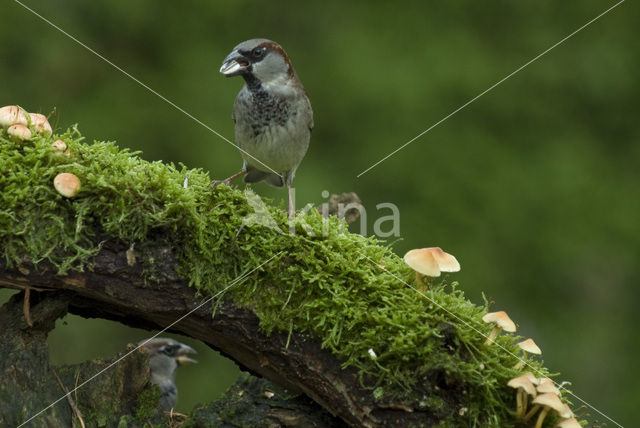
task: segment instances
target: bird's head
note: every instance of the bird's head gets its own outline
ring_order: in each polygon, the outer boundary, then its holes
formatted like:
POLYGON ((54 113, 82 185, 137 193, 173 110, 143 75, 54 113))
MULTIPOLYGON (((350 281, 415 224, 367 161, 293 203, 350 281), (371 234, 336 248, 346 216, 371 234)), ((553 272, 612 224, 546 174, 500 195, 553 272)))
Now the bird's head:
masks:
POLYGON ((262 83, 273 83, 293 77, 295 73, 288 56, 279 44, 267 39, 252 39, 243 42, 236 46, 232 51, 224 60, 220 72, 228 77, 241 75, 248 81, 251 79, 256 79, 262 83))
POLYGON ((187 354, 197 353, 194 349, 187 345, 168 338, 155 338, 140 342, 141 349, 145 351, 149 354, 152 368, 157 365, 162 365, 167 367, 167 368, 196 363, 197 361, 187 356, 187 354))

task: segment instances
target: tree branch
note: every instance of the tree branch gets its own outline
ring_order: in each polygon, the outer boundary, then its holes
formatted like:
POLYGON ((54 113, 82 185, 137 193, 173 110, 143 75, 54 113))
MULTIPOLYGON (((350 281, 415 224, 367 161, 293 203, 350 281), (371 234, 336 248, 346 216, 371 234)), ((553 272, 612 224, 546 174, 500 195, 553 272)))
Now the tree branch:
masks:
MULTIPOLYGON (((399 424, 403 425, 419 420, 423 423, 438 423, 434 416, 418 412, 412 412, 400 403, 375 404, 369 391, 362 389, 354 370, 343 370, 334 355, 321 349, 319 342, 294 332, 291 336, 287 347, 287 335, 275 332, 268 336, 259 328, 258 319, 250 310, 236 307, 232 302, 224 301, 218 308, 213 319, 211 302, 204 305, 178 323, 172 326, 169 331, 192 337, 221 352, 247 369, 279 384, 290 390, 303 392, 332 414, 355 426, 367 427, 399 424)), ((103 318, 118 321, 128 326, 149 329, 163 329, 200 305, 205 299, 196 297, 195 292, 176 273, 176 267, 171 248, 164 246, 153 247, 147 250, 161 268, 156 277, 157 283, 149 284, 144 281, 140 264, 129 266, 126 252, 129 246, 107 241, 91 264, 93 270, 64 276, 57 276, 54 268, 43 263, 36 266, 24 264, 15 269, 8 269, 4 262, 0 262, 0 286, 21 289, 31 288, 31 299, 40 290, 67 290, 68 312, 88 318, 103 318)))

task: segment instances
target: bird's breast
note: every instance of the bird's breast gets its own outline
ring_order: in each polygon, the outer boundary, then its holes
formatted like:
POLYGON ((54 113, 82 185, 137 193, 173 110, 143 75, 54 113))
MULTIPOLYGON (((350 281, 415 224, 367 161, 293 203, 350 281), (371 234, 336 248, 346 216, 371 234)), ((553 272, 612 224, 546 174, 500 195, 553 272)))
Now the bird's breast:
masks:
POLYGON ((236 145, 246 153, 242 154, 246 162, 261 170, 269 170, 255 161, 254 157, 279 173, 287 172, 295 169, 305 155, 309 141, 310 133, 301 103, 294 100, 272 95, 265 91, 254 93, 239 93, 234 110, 236 145))

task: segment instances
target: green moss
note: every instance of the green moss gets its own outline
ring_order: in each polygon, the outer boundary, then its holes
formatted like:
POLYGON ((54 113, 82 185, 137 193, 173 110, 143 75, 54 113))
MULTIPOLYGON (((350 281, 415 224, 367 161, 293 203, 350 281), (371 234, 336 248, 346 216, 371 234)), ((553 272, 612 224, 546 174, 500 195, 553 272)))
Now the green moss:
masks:
MULTIPOLYGON (((208 173, 171 164, 144 161, 138 154, 119 149, 112 143, 86 144, 76 127, 57 137, 37 137, 27 143, 14 143, 0 130, 0 255, 12 266, 24 260, 49 261, 62 273, 90 268, 91 257, 98 253, 102 240, 117 239, 136 246, 137 251, 160 241, 172 244, 179 264, 179 272, 203 295, 212 295, 226 288, 233 279, 249 272, 245 280, 226 291, 223 296, 255 310, 265 331, 306 332, 320 339, 323 347, 339 356, 343 366, 356 368, 363 385, 372 390, 376 399, 401 398, 448 417, 451 407, 469 409, 461 416, 454 416, 452 423, 480 426, 506 426, 513 423, 514 391, 505 384, 518 373, 512 368, 518 360, 503 349, 519 356, 513 337, 504 335, 496 340, 497 345, 486 347, 482 335, 491 329, 480 320, 487 308, 470 303, 455 283, 442 282, 432 285, 425 300, 402 282, 412 282, 413 274, 400 258, 378 240, 346 232, 344 224, 335 219, 325 220, 316 211, 300 216, 293 235, 258 225, 241 228, 244 216, 252 212, 243 192, 234 187, 220 186, 212 191, 208 173), (83 188, 76 198, 66 199, 53 190, 52 180, 60 172, 72 172, 80 178, 83 188), (55 151, 50 143, 57 138, 65 140, 72 155, 68 157, 55 151), (368 350, 373 349, 378 358, 371 359, 368 350), (255 267, 271 259, 253 273, 255 267)), ((282 230, 289 231, 284 211, 271 207, 270 212, 282 230)), ((154 279, 153 259, 142 257, 148 279, 154 279)), ((548 373, 537 361, 529 361, 538 372, 548 373)))
POLYGON ((142 422, 154 416, 160 399, 162 394, 158 386, 152 385, 141 392, 137 400, 135 410, 135 416, 137 421, 142 422))

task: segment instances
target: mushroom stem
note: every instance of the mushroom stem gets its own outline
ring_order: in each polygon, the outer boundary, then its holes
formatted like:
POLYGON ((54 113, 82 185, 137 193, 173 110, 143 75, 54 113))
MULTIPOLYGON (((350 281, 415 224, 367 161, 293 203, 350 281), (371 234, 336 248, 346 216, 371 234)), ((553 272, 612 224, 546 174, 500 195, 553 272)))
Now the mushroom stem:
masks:
POLYGON ((550 407, 545 407, 540 414, 538 418, 536 423, 535 428, 541 428, 544 420, 546 416, 550 409, 550 407))
POLYGON ((491 345, 494 341, 494 340, 497 336, 500 330, 500 327, 496 325, 495 325, 492 330, 490 334, 485 342, 485 345, 491 345))
POLYGON ((525 422, 526 421, 530 419, 537 411, 540 407, 540 405, 535 404, 532 408, 524 417, 525 422))
POLYGON ((522 388, 518 388, 517 391, 516 395, 517 407, 517 414, 520 418, 521 417, 523 416, 525 411, 523 407, 523 399, 524 389, 522 388))
POLYGON ((415 276, 415 281, 417 288, 423 290, 421 289, 425 286, 424 285, 422 277, 422 274, 416 271, 415 276))

